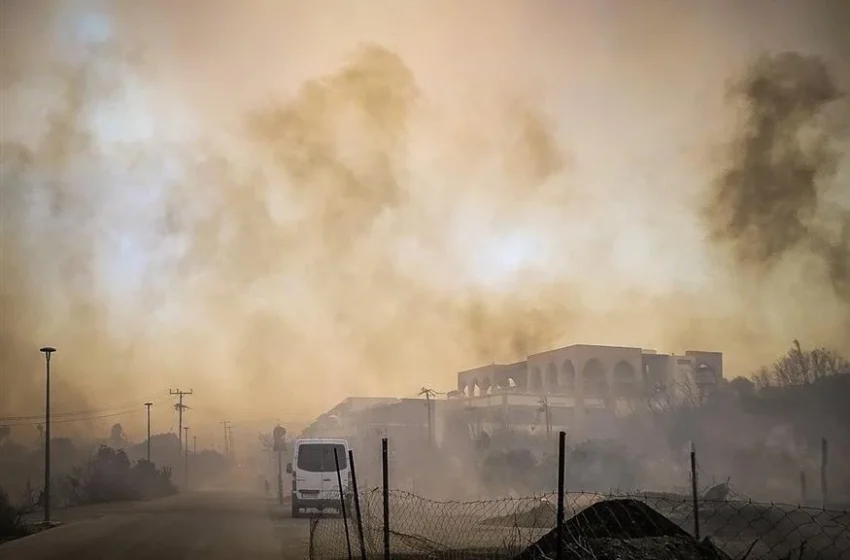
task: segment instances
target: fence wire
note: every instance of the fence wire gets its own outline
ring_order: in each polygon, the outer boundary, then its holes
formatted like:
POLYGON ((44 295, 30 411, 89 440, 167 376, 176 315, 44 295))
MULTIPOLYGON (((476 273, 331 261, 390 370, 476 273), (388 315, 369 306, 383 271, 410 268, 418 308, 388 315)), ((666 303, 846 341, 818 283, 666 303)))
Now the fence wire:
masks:
MULTIPOLYGON (((725 560, 729 559, 850 560, 850 513, 809 508, 735 500, 698 500, 701 543, 694 540, 694 503, 689 495, 668 493, 609 494, 569 492, 565 496, 565 519, 562 541, 565 559, 616 558, 652 559, 695 558, 725 560)), ((557 545, 556 518, 557 494, 472 502, 437 502, 402 491, 390 491, 390 545, 393 559, 418 558, 511 559, 554 558, 557 545)), ((334 515, 318 514, 311 517, 310 526, 310 558, 326 560, 349 558, 343 518, 334 515)), ((383 558, 383 498, 380 488, 361 493, 363 544, 368 558, 383 558)), ((360 559, 360 543, 355 519, 348 518, 351 558, 360 559)))

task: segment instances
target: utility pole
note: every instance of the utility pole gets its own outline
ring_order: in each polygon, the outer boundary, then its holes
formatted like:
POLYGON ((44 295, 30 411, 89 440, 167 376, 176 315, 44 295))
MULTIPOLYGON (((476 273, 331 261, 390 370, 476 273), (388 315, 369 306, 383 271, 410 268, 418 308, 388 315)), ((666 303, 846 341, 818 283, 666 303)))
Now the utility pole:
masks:
POLYGON ((424 395, 426 399, 427 415, 428 442, 430 447, 433 448, 434 444, 433 407, 432 398, 436 396, 436 392, 431 389, 423 387, 419 394, 420 396, 424 395))
POLYGON ((193 436, 193 444, 192 457, 191 461, 193 470, 198 466, 197 447, 197 436, 193 436))
POLYGON ((229 451, 229 456, 231 461, 235 460, 235 449, 233 433, 233 427, 229 422, 227 427, 228 431, 229 451))
POLYGON ((178 412, 179 421, 178 430, 178 434, 181 450, 183 446, 183 414, 184 408, 189 408, 183 404, 183 400, 184 396, 191 395, 193 394, 193 390, 186 391, 182 391, 179 389, 169 391, 170 395, 178 396, 179 401, 175 406, 178 412))
POLYGON ((45 421, 45 429, 44 450, 45 454, 44 459, 45 464, 44 473, 44 488, 43 492, 44 508, 44 523, 50 523, 50 458, 51 460, 50 450, 50 368, 51 354, 57 351, 54 347, 45 346, 39 350, 45 355, 46 373, 45 421))
POLYGON ((185 486, 188 491, 189 484, 189 448, 188 435, 189 427, 184 427, 183 429, 185 432, 185 440, 184 463, 184 470, 185 486))
POLYGON ((147 436, 146 457, 148 462, 151 462, 151 408, 153 403, 149 402, 145 402, 145 406, 147 410, 147 436))
POLYGON ((218 423, 223 424, 224 442, 224 453, 225 457, 229 457, 229 444, 228 437, 230 421, 222 421, 218 423))

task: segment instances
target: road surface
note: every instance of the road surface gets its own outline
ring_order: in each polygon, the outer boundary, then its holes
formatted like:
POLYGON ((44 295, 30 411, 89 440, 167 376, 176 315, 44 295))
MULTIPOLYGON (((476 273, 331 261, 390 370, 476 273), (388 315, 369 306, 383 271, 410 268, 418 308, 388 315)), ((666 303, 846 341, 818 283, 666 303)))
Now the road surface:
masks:
POLYGON ((59 526, 0 546, 0 560, 42 560, 76 558, 111 560, 195 560, 232 560, 301 559, 307 557, 309 530, 308 520, 290 518, 288 505, 282 507, 262 497, 245 493, 215 492, 199 492, 147 502, 90 506, 57 511, 53 517, 63 523, 59 526))

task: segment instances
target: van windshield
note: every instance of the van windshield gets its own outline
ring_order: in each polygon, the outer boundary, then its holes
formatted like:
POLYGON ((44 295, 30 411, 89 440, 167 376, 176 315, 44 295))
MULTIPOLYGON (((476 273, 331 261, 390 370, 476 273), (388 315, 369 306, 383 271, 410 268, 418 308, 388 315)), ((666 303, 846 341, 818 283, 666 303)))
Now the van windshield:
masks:
POLYGON ((309 472, 336 472, 336 465, 334 453, 335 448, 339 461, 339 468, 342 470, 347 468, 347 459, 345 446, 341 444, 309 444, 303 444, 298 448, 297 469, 309 472))

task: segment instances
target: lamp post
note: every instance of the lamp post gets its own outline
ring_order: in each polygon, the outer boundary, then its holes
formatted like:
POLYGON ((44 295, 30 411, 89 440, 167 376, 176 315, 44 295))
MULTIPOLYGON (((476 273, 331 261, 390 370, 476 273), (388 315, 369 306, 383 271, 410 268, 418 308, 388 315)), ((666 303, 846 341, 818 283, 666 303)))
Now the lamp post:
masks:
POLYGON ((147 436, 146 457, 147 461, 151 463, 151 407, 153 403, 149 402, 144 403, 147 410, 147 436))
POLYGON ((50 368, 51 354, 57 351, 54 347, 45 346, 39 350, 45 355, 46 375, 45 414, 45 442, 44 449, 45 453, 44 462, 44 488, 43 492, 44 508, 44 523, 50 523, 50 368))
POLYGON ((283 481, 282 456, 285 446, 285 441, 286 429, 278 425, 273 429, 273 436, 274 444, 273 448, 277 453, 277 472, 278 494, 279 504, 283 504, 283 481))

